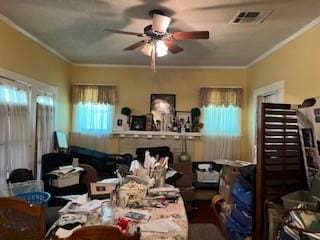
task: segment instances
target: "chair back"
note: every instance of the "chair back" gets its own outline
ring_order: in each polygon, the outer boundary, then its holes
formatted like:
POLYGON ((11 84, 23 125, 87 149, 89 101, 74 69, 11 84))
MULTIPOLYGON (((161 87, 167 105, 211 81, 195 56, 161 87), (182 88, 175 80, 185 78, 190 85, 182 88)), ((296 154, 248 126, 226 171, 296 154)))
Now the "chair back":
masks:
POLYGON ((193 177, 192 164, 189 162, 181 162, 177 163, 174 163, 169 166, 182 174, 182 176, 175 181, 175 186, 178 187, 192 187, 193 181, 193 177))
POLYGON ((97 170, 92 166, 87 164, 79 164, 79 168, 80 167, 84 169, 84 171, 81 175, 80 181, 86 185, 88 192, 90 189, 90 183, 93 183, 98 181, 99 179, 97 170))
POLYGON ((119 229, 118 227, 105 225, 100 225, 102 226, 90 226, 82 227, 74 231, 72 234, 68 239, 69 240, 121 240, 140 240, 140 232, 137 232, 135 235, 131 236, 124 235, 119 229))
POLYGON ((34 179, 33 175, 32 170, 27 169, 23 168, 18 168, 20 169, 16 169, 11 172, 7 181, 9 183, 25 182, 26 181, 32 180, 34 179))
POLYGON ((21 199, 12 197, 0 197, 0 231, 1 239, 29 240, 43 240, 45 235, 45 211, 43 206, 34 206, 21 199))

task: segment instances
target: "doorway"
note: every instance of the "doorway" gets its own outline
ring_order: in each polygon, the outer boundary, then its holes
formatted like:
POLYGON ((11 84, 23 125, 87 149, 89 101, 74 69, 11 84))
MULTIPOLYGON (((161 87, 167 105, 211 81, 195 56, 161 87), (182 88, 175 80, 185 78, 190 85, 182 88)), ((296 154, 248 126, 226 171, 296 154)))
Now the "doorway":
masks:
POLYGON ((252 157, 253 163, 257 163, 257 128, 258 110, 262 103, 283 103, 284 101, 284 81, 279 81, 268 85, 254 90, 254 94, 253 99, 254 100, 253 123, 254 128, 253 133, 253 140, 252 157))

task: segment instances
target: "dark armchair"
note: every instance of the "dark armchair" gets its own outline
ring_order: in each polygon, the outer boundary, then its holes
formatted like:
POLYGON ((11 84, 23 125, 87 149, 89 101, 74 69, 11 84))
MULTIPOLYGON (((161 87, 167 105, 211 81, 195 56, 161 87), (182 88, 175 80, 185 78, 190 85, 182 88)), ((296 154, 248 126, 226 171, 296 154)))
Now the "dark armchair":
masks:
POLYGON ((68 195, 77 194, 81 194, 86 193, 86 187, 84 184, 80 183, 78 184, 60 188, 50 186, 51 177, 47 174, 51 171, 57 169, 62 166, 71 165, 72 165, 72 157, 70 154, 64 153, 49 153, 42 156, 42 166, 41 177, 44 183, 44 187, 45 191, 49 192, 53 197, 56 196, 68 195))
POLYGON ((8 183, 14 183, 27 181, 35 179, 34 178, 32 171, 32 170, 27 169, 23 168, 18 168, 20 169, 16 169, 11 172, 8 179, 7 180, 8 183))
POLYGON ((208 164, 210 165, 209 169, 210 173, 211 171, 215 171, 220 172, 222 168, 222 164, 218 164, 212 161, 213 162, 192 162, 192 168, 194 176, 193 185, 196 188, 194 189, 209 190, 218 190, 219 188, 219 180, 216 182, 201 182, 197 177, 197 171, 201 171, 199 168, 199 164, 208 164))

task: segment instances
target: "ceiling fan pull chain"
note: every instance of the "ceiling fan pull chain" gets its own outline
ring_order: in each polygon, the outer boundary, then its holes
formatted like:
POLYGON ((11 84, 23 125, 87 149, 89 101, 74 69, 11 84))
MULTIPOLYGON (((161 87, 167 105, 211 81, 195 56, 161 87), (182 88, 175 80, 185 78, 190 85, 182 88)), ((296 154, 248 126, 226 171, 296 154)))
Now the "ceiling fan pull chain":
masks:
POLYGON ((151 57, 151 67, 155 73, 156 69, 156 44, 153 44, 152 52, 151 57))

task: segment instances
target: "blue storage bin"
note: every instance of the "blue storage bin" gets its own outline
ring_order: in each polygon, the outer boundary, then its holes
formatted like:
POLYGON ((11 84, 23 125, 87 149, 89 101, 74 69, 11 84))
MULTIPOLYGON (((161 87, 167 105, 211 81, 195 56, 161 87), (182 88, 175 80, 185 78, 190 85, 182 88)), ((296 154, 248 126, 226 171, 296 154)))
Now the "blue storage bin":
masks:
POLYGON ((236 222, 232 217, 230 217, 226 225, 226 230, 228 238, 228 240, 242 240, 246 237, 251 235, 253 231, 249 230, 236 222))
POLYGON ((50 201, 51 195, 47 192, 27 192, 23 193, 16 195, 16 197, 21 198, 25 200, 29 203, 35 205, 40 205, 44 204, 46 207, 48 204, 49 199, 50 201))
POLYGON ((231 214, 231 218, 233 218, 233 220, 243 226, 248 231, 252 231, 252 217, 251 213, 250 213, 245 209, 240 208, 239 206, 235 206, 232 210, 231 214))
POLYGON ((251 213, 253 208, 253 194, 252 190, 248 189, 241 185, 239 181, 237 180, 234 185, 232 192, 232 193, 234 200, 234 201, 238 206, 247 210, 251 213))

